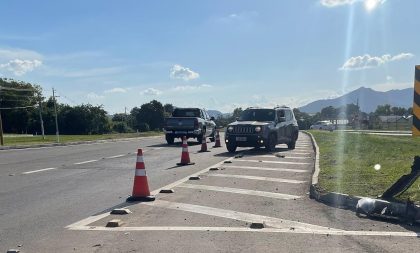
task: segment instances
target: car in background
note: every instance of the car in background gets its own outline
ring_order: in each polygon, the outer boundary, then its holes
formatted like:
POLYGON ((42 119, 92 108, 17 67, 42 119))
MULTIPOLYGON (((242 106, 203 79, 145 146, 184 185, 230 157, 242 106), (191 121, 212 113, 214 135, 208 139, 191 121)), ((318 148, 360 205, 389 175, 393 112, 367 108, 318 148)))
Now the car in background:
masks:
POLYGON ((232 153, 235 152, 237 147, 265 147, 267 151, 272 152, 274 151, 277 144, 287 144, 289 149, 294 149, 299 131, 297 122, 292 109, 285 106, 269 108, 250 107, 243 111, 237 121, 228 125, 225 134, 225 141, 228 151, 232 153))
POLYGON ((314 124, 310 126, 310 129, 317 130, 326 130, 331 131, 335 130, 335 126, 329 121, 319 121, 314 124))
POLYGON ((168 144, 173 144, 175 138, 182 138, 184 135, 187 138, 196 138, 199 143, 201 143, 203 136, 210 137, 210 141, 214 141, 215 135, 216 125, 214 121, 214 117, 210 117, 205 109, 195 108, 175 108, 173 112, 171 117, 165 119, 165 124, 164 129, 166 140, 168 144))

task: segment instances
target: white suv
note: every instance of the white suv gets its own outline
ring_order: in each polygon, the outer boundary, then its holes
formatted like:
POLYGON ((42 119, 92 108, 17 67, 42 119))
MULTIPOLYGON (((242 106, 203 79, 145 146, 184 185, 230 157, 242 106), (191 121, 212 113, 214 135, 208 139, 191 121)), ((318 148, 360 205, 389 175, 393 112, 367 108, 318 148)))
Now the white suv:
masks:
POLYGON ((314 124, 310 126, 310 129, 319 130, 327 130, 332 131, 336 128, 335 127, 330 121, 319 121, 314 124))

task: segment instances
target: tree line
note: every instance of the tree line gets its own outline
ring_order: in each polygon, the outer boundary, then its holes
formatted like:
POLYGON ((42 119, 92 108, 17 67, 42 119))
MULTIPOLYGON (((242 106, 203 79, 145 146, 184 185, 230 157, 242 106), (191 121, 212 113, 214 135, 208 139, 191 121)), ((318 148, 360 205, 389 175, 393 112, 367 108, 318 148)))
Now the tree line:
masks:
MULTIPOLYGON (((42 88, 37 85, 10 79, 0 78, 0 111, 3 121, 3 128, 5 133, 18 133, 41 134, 41 118, 42 118, 46 134, 55 134, 55 117, 54 102, 56 102, 59 130, 61 134, 102 134, 114 132, 123 133, 153 131, 160 131, 164 126, 164 119, 172 114, 174 108, 173 104, 163 104, 155 99, 138 107, 132 108, 129 114, 119 113, 110 116, 104 109, 102 105, 96 106, 89 104, 77 105, 73 106, 55 101, 53 97, 45 98, 42 93, 42 88)), ((301 111, 297 108, 293 109, 296 118, 301 129, 307 129, 317 121, 324 120, 346 119, 349 123, 357 119, 362 119, 393 115, 402 116, 412 114, 412 108, 393 107, 389 104, 379 105, 375 111, 369 114, 361 111, 358 105, 348 104, 338 108, 330 106, 324 108, 316 114, 309 114, 301 111)), ((216 119, 216 125, 224 126, 236 120, 242 112, 243 108, 235 108, 229 116, 221 116, 216 119)))

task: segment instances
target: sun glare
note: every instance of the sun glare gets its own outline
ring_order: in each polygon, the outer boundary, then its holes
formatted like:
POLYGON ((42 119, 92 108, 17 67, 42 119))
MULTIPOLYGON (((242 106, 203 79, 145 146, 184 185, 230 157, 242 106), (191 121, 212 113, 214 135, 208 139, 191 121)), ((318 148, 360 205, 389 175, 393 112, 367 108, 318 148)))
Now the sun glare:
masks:
POLYGON ((372 11, 373 10, 377 7, 378 7, 380 0, 365 0, 364 5, 365 5, 365 9, 368 11, 372 11))

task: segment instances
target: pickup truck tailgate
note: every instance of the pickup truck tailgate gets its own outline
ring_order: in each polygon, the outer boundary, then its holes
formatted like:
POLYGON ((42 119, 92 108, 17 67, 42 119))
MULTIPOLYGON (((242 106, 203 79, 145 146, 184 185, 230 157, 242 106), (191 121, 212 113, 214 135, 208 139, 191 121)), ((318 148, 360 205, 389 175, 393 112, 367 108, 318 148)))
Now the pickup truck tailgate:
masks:
POLYGON ((165 129, 168 130, 193 130, 195 126, 195 118, 181 117, 171 117, 173 118, 168 118, 166 122, 166 126, 165 129))

